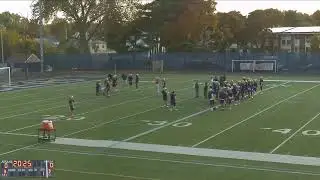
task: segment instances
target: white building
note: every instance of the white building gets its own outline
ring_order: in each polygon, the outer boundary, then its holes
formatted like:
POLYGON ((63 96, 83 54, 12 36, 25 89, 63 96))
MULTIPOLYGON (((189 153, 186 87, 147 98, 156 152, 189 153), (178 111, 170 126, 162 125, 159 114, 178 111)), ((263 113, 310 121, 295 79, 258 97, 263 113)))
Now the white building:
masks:
POLYGON ((289 52, 310 52, 311 48, 310 39, 311 41, 312 35, 313 36, 320 33, 320 26, 311 26, 309 27, 284 27, 270 28, 270 30, 275 36, 274 41, 274 45, 280 49, 278 50, 283 50, 289 52))

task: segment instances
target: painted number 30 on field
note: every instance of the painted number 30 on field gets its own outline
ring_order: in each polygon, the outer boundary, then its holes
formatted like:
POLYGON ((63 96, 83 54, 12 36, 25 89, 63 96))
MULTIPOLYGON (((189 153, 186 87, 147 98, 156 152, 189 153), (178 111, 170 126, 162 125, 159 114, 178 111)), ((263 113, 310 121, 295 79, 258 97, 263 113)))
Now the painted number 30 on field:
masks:
MULTIPOLYGON (((142 121, 147 123, 147 125, 154 126, 163 126, 169 124, 167 123, 171 123, 167 121, 154 121, 144 120, 142 121)), ((192 125, 192 123, 188 122, 180 122, 173 124, 170 126, 177 127, 187 127, 192 125)))
MULTIPOLYGON (((262 128, 260 129, 267 130, 271 130, 271 131, 276 133, 287 134, 291 132, 293 130, 291 129, 286 128, 284 129, 278 129, 266 128, 262 128)), ((320 131, 318 130, 305 130, 301 132, 302 135, 309 136, 318 136, 320 135, 320 131)))
POLYGON ((71 120, 71 118, 64 115, 43 115, 43 119, 58 120, 67 120, 80 121, 85 119, 85 117, 83 116, 74 116, 71 120))

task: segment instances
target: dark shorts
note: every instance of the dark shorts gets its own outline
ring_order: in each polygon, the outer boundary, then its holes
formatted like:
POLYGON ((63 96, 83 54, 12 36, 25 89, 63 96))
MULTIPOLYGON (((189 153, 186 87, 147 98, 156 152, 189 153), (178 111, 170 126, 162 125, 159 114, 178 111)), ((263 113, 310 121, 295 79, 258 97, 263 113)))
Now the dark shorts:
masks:
POLYGON ((176 102, 174 101, 172 101, 170 102, 171 106, 176 106, 176 102))
POLYGON ((163 101, 168 101, 168 98, 167 97, 163 97, 163 101))
POLYGON ((220 104, 224 104, 225 103, 225 99, 220 99, 220 104))
POLYGON ((118 86, 116 85, 118 84, 114 82, 112 85, 114 87, 118 86))
POLYGON ((72 106, 69 107, 70 111, 74 111, 74 107, 72 106))
POLYGON ((212 106, 214 105, 214 100, 209 100, 209 105, 212 106))
POLYGON ((129 85, 132 85, 134 83, 131 81, 129 81, 129 85))

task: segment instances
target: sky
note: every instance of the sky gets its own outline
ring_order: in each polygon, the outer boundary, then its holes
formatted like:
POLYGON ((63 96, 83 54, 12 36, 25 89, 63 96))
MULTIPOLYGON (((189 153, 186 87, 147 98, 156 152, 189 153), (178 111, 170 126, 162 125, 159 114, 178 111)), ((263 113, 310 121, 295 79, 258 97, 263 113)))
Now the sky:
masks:
MULTIPOLYGON (((232 0, 216 0, 218 4, 217 5, 217 11, 224 12, 228 12, 233 10, 240 11, 243 15, 247 15, 250 12, 256 9, 263 9, 274 8, 284 10, 296 10, 304 13, 311 14, 320 8, 320 1, 318 0, 293 1, 291 0, 283 1, 279 0, 271 0, 267 1, 263 0, 240 0, 236 1, 232 0)), ((18 14, 31 18, 32 15, 30 6, 32 2, 31 0, 10 0, 12 1, 4 0, 0 0, 0 12, 8 11, 14 13, 18 14)))

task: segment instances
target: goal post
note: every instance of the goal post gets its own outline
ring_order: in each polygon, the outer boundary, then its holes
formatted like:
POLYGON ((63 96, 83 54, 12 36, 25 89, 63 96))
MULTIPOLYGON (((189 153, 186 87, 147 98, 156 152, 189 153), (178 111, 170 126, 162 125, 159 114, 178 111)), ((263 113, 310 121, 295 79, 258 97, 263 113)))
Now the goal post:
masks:
POLYGON ((232 72, 277 72, 277 60, 232 60, 232 72))
POLYGON ((153 60, 152 63, 152 68, 153 72, 156 72, 163 73, 163 69, 164 61, 162 60, 153 60))
POLYGON ((0 87, 7 87, 11 86, 11 71, 10 67, 0 67, 0 87))

